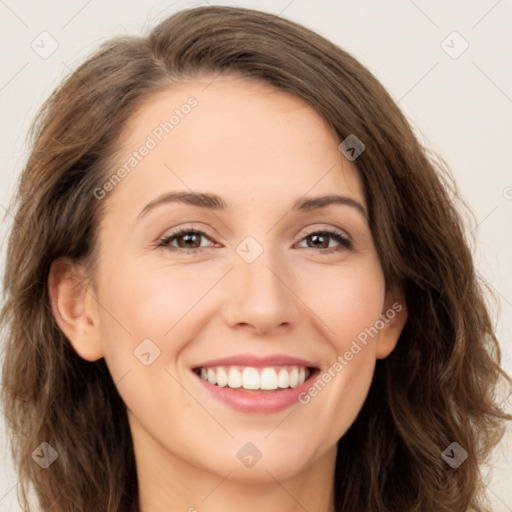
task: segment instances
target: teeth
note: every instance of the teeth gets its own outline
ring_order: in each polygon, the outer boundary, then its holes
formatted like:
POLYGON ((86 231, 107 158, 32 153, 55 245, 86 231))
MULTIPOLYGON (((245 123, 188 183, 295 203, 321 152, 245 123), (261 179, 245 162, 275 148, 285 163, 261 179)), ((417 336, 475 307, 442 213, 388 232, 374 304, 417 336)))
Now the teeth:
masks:
POLYGON ((220 367, 217 370, 216 374, 217 380, 217 385, 221 387, 223 387, 227 386, 228 382, 228 376, 224 368, 220 367))
POLYGON ((242 368, 234 366, 229 367, 219 367, 201 368, 200 375, 202 379, 220 387, 241 388, 248 390, 274 390, 279 389, 294 388, 304 383, 310 374, 310 370, 304 367, 291 366, 274 368, 270 367, 261 368, 247 367, 242 368))
POLYGON ((245 389, 249 389, 253 390, 260 389, 260 377, 258 371, 254 368, 248 367, 243 370, 242 377, 242 386, 245 389))
POLYGON ((298 385, 298 370, 297 368, 293 368, 290 373, 289 376, 289 383, 290 387, 294 388, 295 387, 298 385))
POLYGON ((216 372, 211 368, 210 367, 207 371, 207 377, 209 382, 213 384, 215 384, 217 383, 217 379, 216 372))
POLYGON ((289 386, 289 374, 287 370, 283 368, 279 371, 278 380, 278 384, 279 388, 288 388, 289 386))
MULTIPOLYGON (((242 387, 242 377, 239 371, 235 368, 230 368, 228 372, 228 386, 232 388, 237 388, 242 387)), ((208 379, 210 383, 215 384, 215 382, 212 382, 208 379)))
POLYGON ((270 390, 277 389, 278 385, 278 381, 276 373, 274 369, 270 368, 263 368, 261 375, 261 380, 260 385, 261 389, 266 390, 270 390))

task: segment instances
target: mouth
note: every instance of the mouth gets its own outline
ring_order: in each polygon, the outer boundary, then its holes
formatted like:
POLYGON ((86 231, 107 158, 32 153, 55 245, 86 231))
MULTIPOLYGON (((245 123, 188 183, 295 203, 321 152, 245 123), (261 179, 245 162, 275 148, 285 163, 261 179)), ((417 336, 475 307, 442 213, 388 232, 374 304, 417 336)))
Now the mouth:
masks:
POLYGON ((226 387, 232 389, 236 389, 242 392, 256 393, 261 392, 273 392, 285 389, 293 389, 303 384, 315 372, 316 368, 310 367, 292 365, 260 368, 247 366, 245 367, 244 366, 221 366, 199 367, 192 369, 202 380, 218 387, 226 387))
POLYGON ((271 361, 260 359, 233 357, 203 364, 192 368, 193 373, 198 377, 205 388, 216 398, 236 409, 246 412, 277 412, 298 402, 298 395, 309 387, 321 369, 301 360, 286 358, 275 358, 271 361))

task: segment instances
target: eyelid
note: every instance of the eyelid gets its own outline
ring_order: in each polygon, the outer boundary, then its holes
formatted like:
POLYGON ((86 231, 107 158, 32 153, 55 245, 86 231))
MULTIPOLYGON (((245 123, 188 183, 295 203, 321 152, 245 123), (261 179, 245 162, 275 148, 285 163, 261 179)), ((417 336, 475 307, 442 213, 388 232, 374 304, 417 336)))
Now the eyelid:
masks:
MULTIPOLYGON (((214 240, 215 237, 211 236, 205 231, 201 229, 189 226, 183 226, 175 229, 170 232, 163 235, 158 238, 155 245, 158 247, 165 247, 170 245, 165 243, 167 240, 174 239, 187 233, 192 232, 196 233, 199 236, 207 239, 211 241, 212 245, 208 247, 194 248, 188 250, 192 250, 206 249, 215 246, 216 242, 214 240)), ((186 251, 188 249, 180 248, 175 248, 186 251)))
POLYGON ((319 232, 329 232, 329 231, 338 233, 341 236, 345 238, 351 242, 353 242, 352 238, 346 231, 331 225, 327 227, 320 227, 316 226, 305 228, 307 230, 300 237, 298 241, 301 241, 305 237, 311 234, 319 232))

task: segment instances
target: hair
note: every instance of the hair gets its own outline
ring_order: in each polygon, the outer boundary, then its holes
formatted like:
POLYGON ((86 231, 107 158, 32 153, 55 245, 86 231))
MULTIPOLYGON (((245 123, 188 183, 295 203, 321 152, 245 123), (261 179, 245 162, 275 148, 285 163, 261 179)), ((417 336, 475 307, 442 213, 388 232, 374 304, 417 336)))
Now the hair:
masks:
POLYGON ((124 404, 103 359, 91 363, 78 356, 54 319, 47 285, 51 263, 62 255, 94 266, 98 228, 106 201, 96 199, 94 192, 110 174, 126 121, 154 94, 200 76, 232 76, 267 84, 303 99, 325 119, 341 142, 352 133, 365 144, 365 150, 354 162, 363 179, 371 230, 388 289, 395 286, 402 292, 409 316, 395 349, 386 359, 378 360, 369 393, 357 418, 339 442, 334 479, 336 512, 482 511, 488 510, 479 465, 486 461, 504 434, 504 420, 512 420, 499 406, 497 393, 500 382, 512 382, 500 365, 501 355, 481 283, 476 274, 463 219, 454 204, 457 189, 442 159, 434 157, 418 140, 397 105, 371 72, 340 47, 305 27, 272 14, 245 8, 211 6, 180 11, 159 23, 146 37, 119 37, 106 42, 59 85, 42 106, 30 130, 31 151, 13 199, 14 219, 8 243, 4 281, 5 299, 1 319, 5 328, 2 400, 19 480, 19 499, 26 512, 30 510, 28 493, 33 485, 42 512, 138 512, 138 487, 133 445, 124 404), (40 468, 30 455, 44 441, 58 452, 58 459, 47 469, 40 468), (469 456, 456 470, 443 460, 441 452, 455 440, 469 456))

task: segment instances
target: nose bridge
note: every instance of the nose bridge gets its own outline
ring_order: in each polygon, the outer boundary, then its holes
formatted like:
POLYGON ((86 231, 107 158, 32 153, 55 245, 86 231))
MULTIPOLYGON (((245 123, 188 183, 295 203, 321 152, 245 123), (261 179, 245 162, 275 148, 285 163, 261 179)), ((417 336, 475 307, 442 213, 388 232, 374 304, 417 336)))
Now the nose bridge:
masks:
POLYGON ((286 263, 281 260, 279 251, 269 246, 269 242, 260 242, 254 237, 248 235, 236 248, 233 257, 233 269, 230 283, 231 291, 226 298, 229 304, 228 310, 228 321, 233 324, 240 323, 249 324, 261 332, 266 331, 285 323, 290 323, 294 321, 296 304, 288 282, 290 273, 285 270, 286 263))

